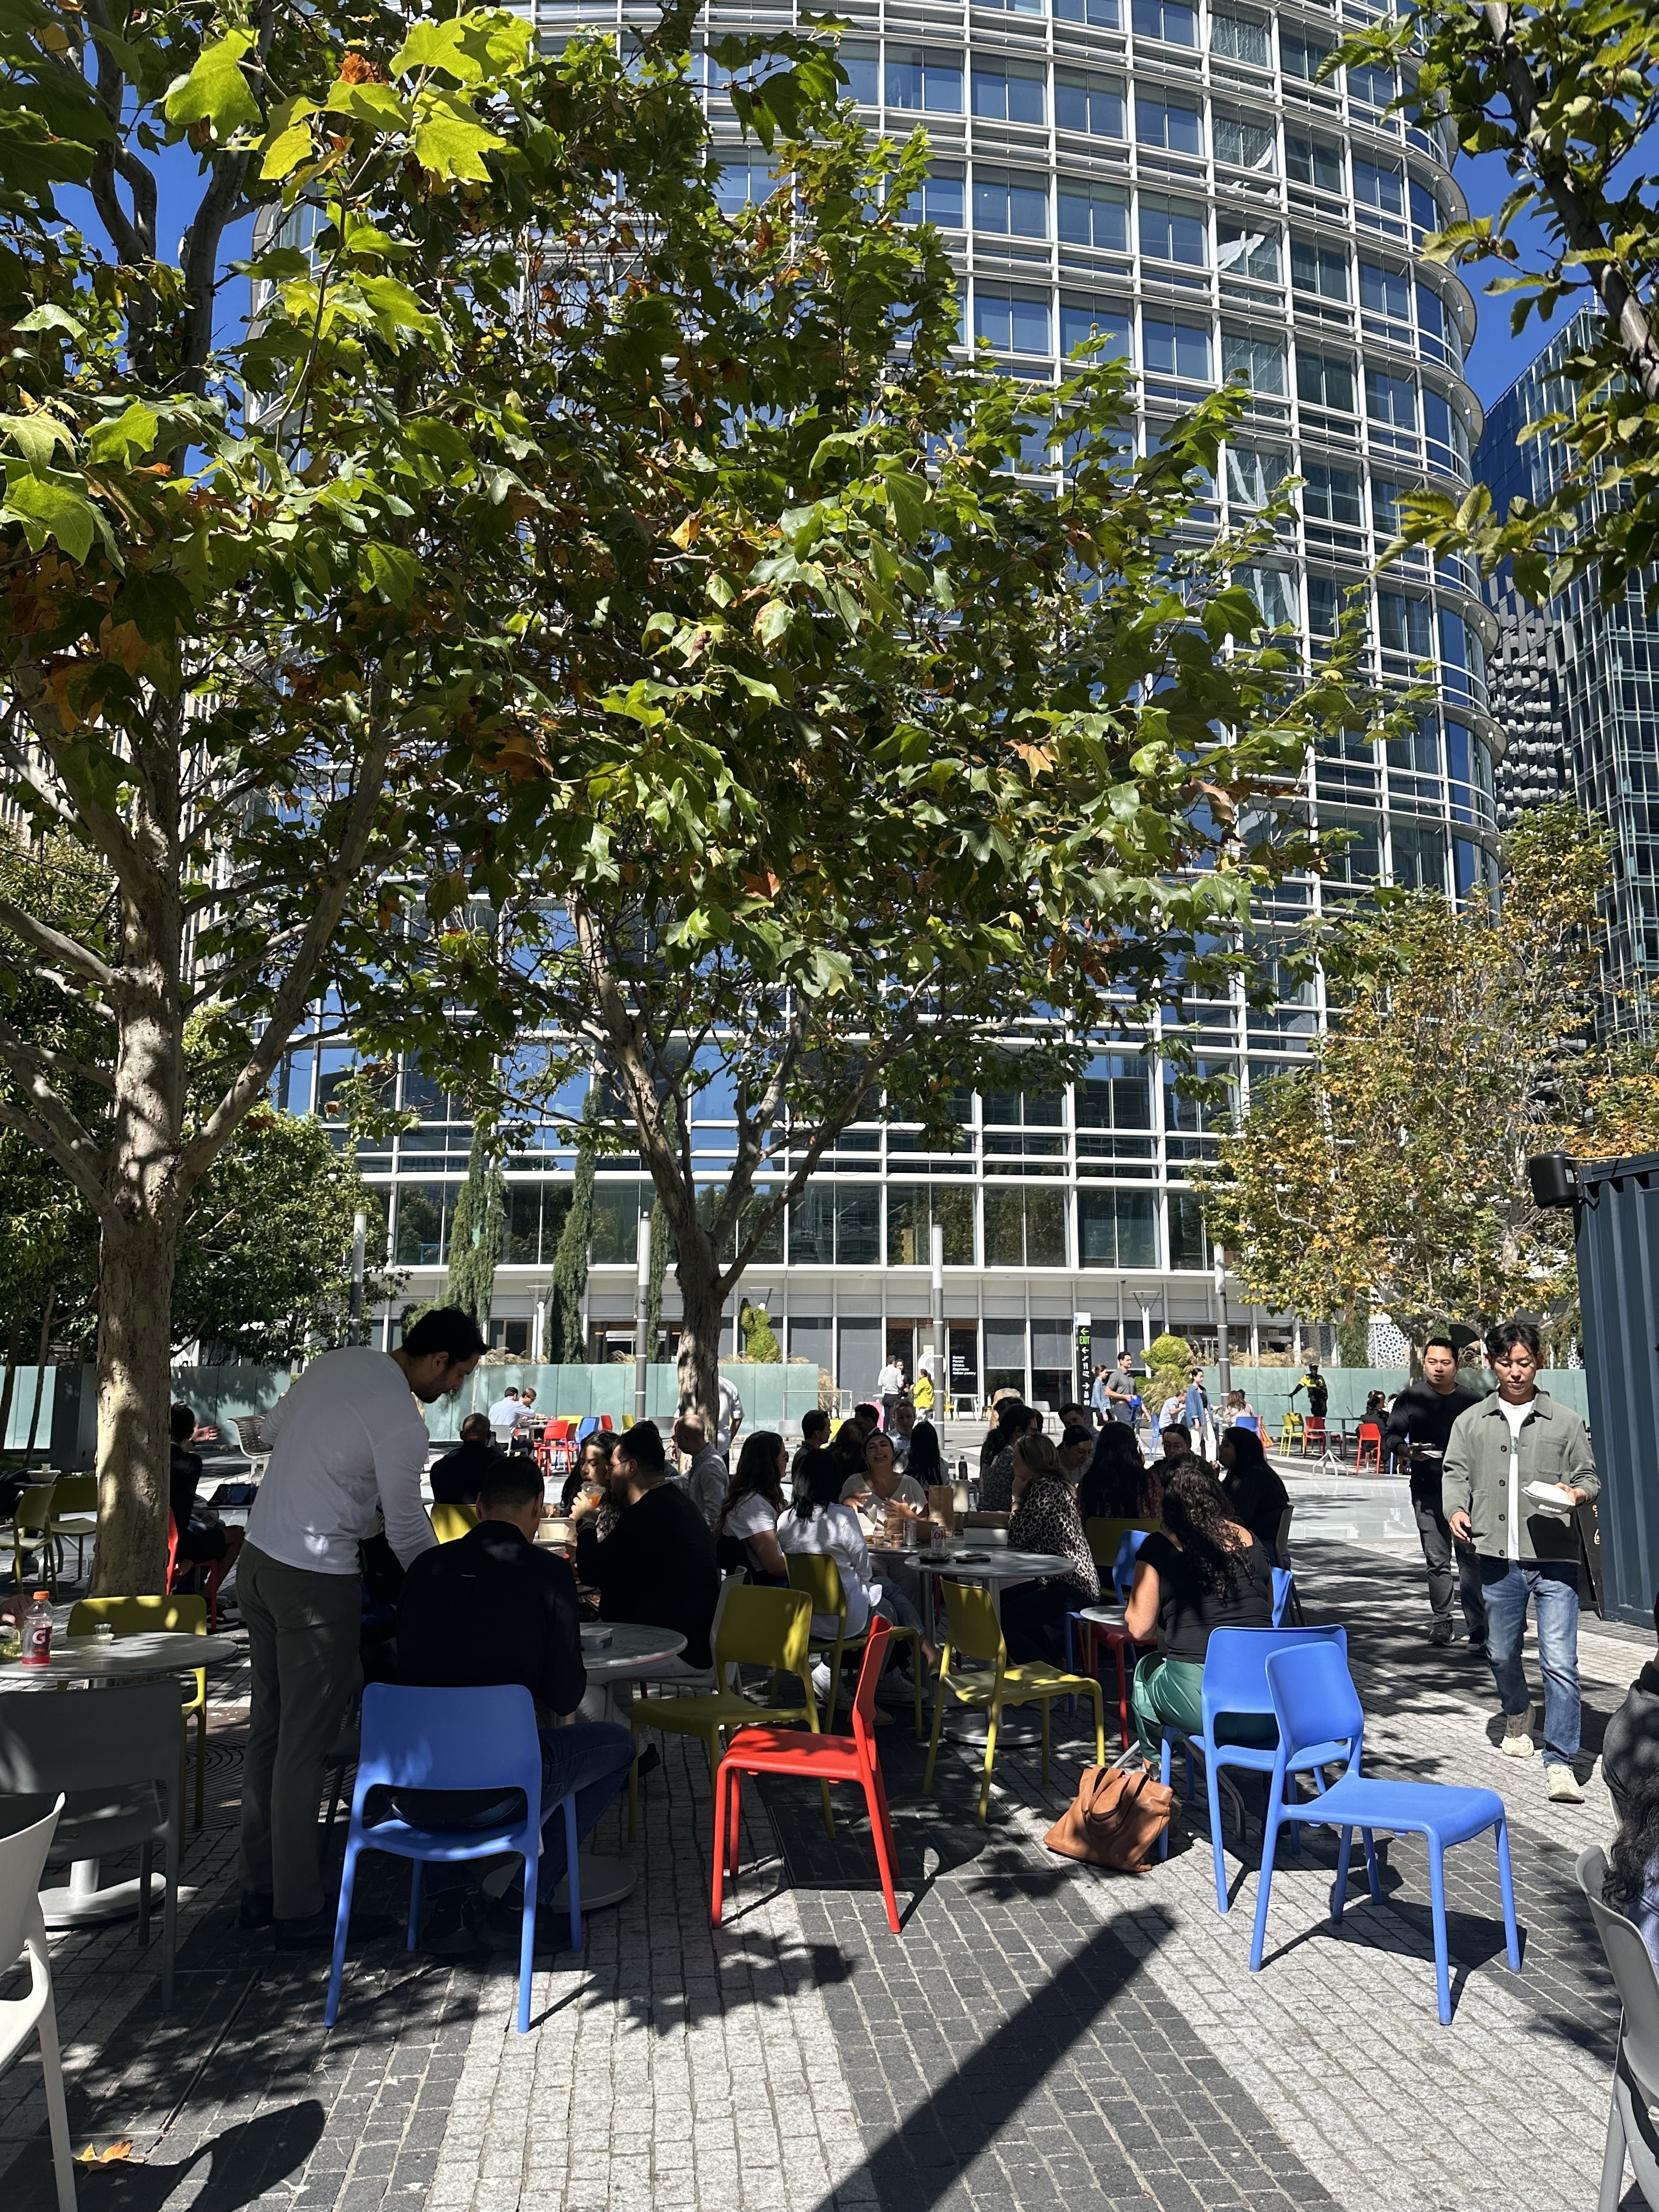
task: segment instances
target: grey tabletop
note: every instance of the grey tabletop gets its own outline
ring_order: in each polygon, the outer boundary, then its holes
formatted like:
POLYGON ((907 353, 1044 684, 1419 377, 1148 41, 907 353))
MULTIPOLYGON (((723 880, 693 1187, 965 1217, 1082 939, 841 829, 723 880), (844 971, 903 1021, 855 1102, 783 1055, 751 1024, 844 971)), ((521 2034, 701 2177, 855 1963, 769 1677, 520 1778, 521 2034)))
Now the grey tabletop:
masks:
POLYGON ((678 1657, 684 1649, 687 1638, 676 1632, 648 1626, 624 1623, 584 1625, 581 1631, 582 1656, 590 1682, 617 1679, 629 1672, 678 1657))
POLYGON ((1026 1579, 1073 1572, 1073 1562, 1064 1555, 1045 1554, 964 1542, 951 1544, 939 1551, 927 1547, 911 1550, 871 1547, 872 1558, 911 1565, 926 1572, 955 1579, 991 1582, 1026 1579))
POLYGON ((46 1666, 26 1666, 18 1659, 0 1660, 0 1689, 25 1689, 54 1682, 107 1680, 190 1671, 220 1662, 234 1656, 239 1647, 231 1637, 165 1631, 140 1632, 105 1640, 89 1635, 54 1637, 51 1656, 46 1666))

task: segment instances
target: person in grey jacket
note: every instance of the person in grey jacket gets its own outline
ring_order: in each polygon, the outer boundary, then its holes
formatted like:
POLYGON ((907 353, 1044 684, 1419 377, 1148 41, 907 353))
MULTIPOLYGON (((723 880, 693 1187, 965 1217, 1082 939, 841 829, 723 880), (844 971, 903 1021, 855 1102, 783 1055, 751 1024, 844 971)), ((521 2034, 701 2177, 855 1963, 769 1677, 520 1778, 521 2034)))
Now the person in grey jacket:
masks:
POLYGON ((1459 1415, 1451 1430, 1443 1463, 1443 1510, 1453 1536, 1476 1546, 1488 1622, 1487 1647, 1505 1720, 1502 1750, 1516 1758, 1533 1753, 1530 1704, 1521 1654, 1528 1603, 1533 1602, 1545 1689, 1544 1759, 1548 1796, 1558 1803, 1583 1802, 1572 1764, 1580 1745, 1581 1705, 1577 1665, 1579 1541, 1573 1509, 1596 1498, 1600 1489, 1585 1425, 1578 1416, 1535 1389, 1541 1350, 1536 1328, 1517 1320, 1491 1332, 1486 1350, 1498 1383, 1497 1393, 1459 1415), (1528 1493, 1534 1485, 1552 1486, 1559 1498, 1542 1500, 1528 1493))

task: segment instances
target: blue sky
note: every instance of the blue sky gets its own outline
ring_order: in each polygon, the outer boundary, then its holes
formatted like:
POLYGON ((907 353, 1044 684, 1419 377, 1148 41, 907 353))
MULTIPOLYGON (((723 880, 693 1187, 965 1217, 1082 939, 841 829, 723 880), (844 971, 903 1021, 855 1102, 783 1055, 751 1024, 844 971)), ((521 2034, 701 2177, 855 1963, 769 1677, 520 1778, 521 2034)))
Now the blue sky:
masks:
MULTIPOLYGON (((1512 294, 1487 298, 1482 288, 1492 276, 1506 273, 1504 264, 1495 262, 1466 268, 1462 273, 1475 298, 1478 317, 1477 336, 1466 365, 1466 377, 1484 405, 1488 407, 1557 334, 1581 303, 1577 295, 1562 302, 1552 321, 1541 324, 1534 312, 1519 339, 1510 337, 1509 326, 1512 294)), ((1501 156, 1491 154, 1459 161, 1454 173, 1468 200, 1472 216, 1497 213, 1511 185, 1501 156)), ((1532 240, 1534 266, 1542 262, 1547 248, 1540 223, 1531 218, 1516 234, 1524 253, 1532 240)))

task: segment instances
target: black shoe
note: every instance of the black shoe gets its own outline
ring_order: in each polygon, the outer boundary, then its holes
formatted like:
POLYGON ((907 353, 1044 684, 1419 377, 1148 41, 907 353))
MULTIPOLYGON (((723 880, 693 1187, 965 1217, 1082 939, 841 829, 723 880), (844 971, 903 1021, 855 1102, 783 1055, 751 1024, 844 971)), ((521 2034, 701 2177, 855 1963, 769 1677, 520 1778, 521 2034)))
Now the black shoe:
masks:
POLYGON ((1450 1623, 1437 1621, 1432 1626, 1429 1640, 1433 1646, 1449 1647, 1455 1641, 1455 1632, 1450 1623))
POLYGON ((480 1938, 474 1931, 472 1910, 469 1901, 459 1893, 434 1905, 428 1913, 420 1947, 423 1954, 441 1958, 469 1955, 479 1947, 480 1938))
POLYGON ((1469 1656, 1483 1662, 1488 1661, 1489 1656, 1487 1645, 1483 1642, 1478 1643, 1471 1642, 1468 1647, 1469 1656))
POLYGON ((661 1763, 660 1753, 656 1744, 647 1744, 639 1752, 636 1760, 636 1768, 638 1775, 642 1778, 657 1770, 661 1763))
POLYGON ((243 1931, 253 1931, 270 1927, 274 1920, 274 1900, 271 1893, 243 1892, 239 1905, 237 1925, 243 1931))
MULTIPOLYGON (((318 1913, 303 1919, 276 1919, 272 1922, 276 1950, 295 1952, 331 1948, 334 1940, 337 1914, 334 1907, 326 1907, 318 1913)), ((354 1945, 360 1945, 391 1936, 401 1925, 389 1915, 353 1912, 348 1941, 354 1945)))

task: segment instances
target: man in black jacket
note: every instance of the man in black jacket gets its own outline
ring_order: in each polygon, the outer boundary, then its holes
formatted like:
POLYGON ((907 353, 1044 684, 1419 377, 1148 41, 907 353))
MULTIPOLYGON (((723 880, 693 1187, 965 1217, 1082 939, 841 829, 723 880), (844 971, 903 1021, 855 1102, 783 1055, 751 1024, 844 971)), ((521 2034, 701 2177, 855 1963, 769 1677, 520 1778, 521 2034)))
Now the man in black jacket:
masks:
POLYGON ((664 1668, 661 1672, 702 1672, 711 1664, 709 1636, 720 1583, 714 1537, 697 1507, 683 1490, 667 1483, 665 1455, 660 1434, 653 1425, 641 1422, 625 1431, 617 1441, 608 1480, 610 1498, 621 1516, 611 1534, 600 1540, 592 1522, 599 1501, 592 1496, 577 1498, 571 1511, 577 1538, 576 1571, 582 1583, 599 1590, 602 1620, 658 1626, 683 1633, 687 1640, 678 1665, 664 1668))
POLYGON ((1452 1610, 1454 1558, 1458 1592, 1472 1651, 1484 1656, 1487 1627, 1479 1557, 1472 1545, 1455 1543, 1442 1506, 1442 1468, 1452 1425, 1462 1412, 1481 1402, 1478 1395, 1458 1384, 1456 1352, 1448 1339, 1437 1338, 1425 1346, 1423 1378, 1398 1395, 1384 1433, 1382 1457, 1408 1458, 1411 1498, 1426 1565, 1431 1608, 1431 1643, 1450 1645, 1455 1638, 1452 1610))
MULTIPOLYGON (((1659 1774, 1659 1657, 1646 1661, 1620 1706, 1607 1723, 1602 1748, 1602 1771, 1620 1822, 1627 1819, 1629 1801, 1640 1786, 1659 1774)), ((1655 1633, 1659 1636, 1659 1601, 1655 1605, 1655 1633)))
MULTIPOLYGON (((500 1455, 477 1495, 478 1524, 462 1539, 425 1553, 411 1565, 401 1593, 398 1639, 400 1680, 435 1687, 522 1683, 534 1700, 542 1746, 544 1838, 538 1897, 547 1905, 567 1866, 564 1821, 546 1818, 553 1806, 574 1791, 578 1838, 588 1833, 623 1788, 635 1753, 630 1731, 611 1722, 568 1723, 586 1690, 574 1579, 566 1559, 534 1541, 543 1507, 543 1479, 532 1459, 500 1455)), ((404 1818, 461 1826, 500 1802, 468 1792, 397 1792, 398 1808, 404 1818)), ((453 1887, 433 1868, 428 1948, 465 1948, 461 1895, 466 1863, 457 1863, 453 1887)))
POLYGON ((487 1415, 477 1412, 463 1419, 459 1444, 434 1463, 429 1478, 434 1503, 473 1505, 485 1480, 507 1456, 495 1443, 487 1415))

